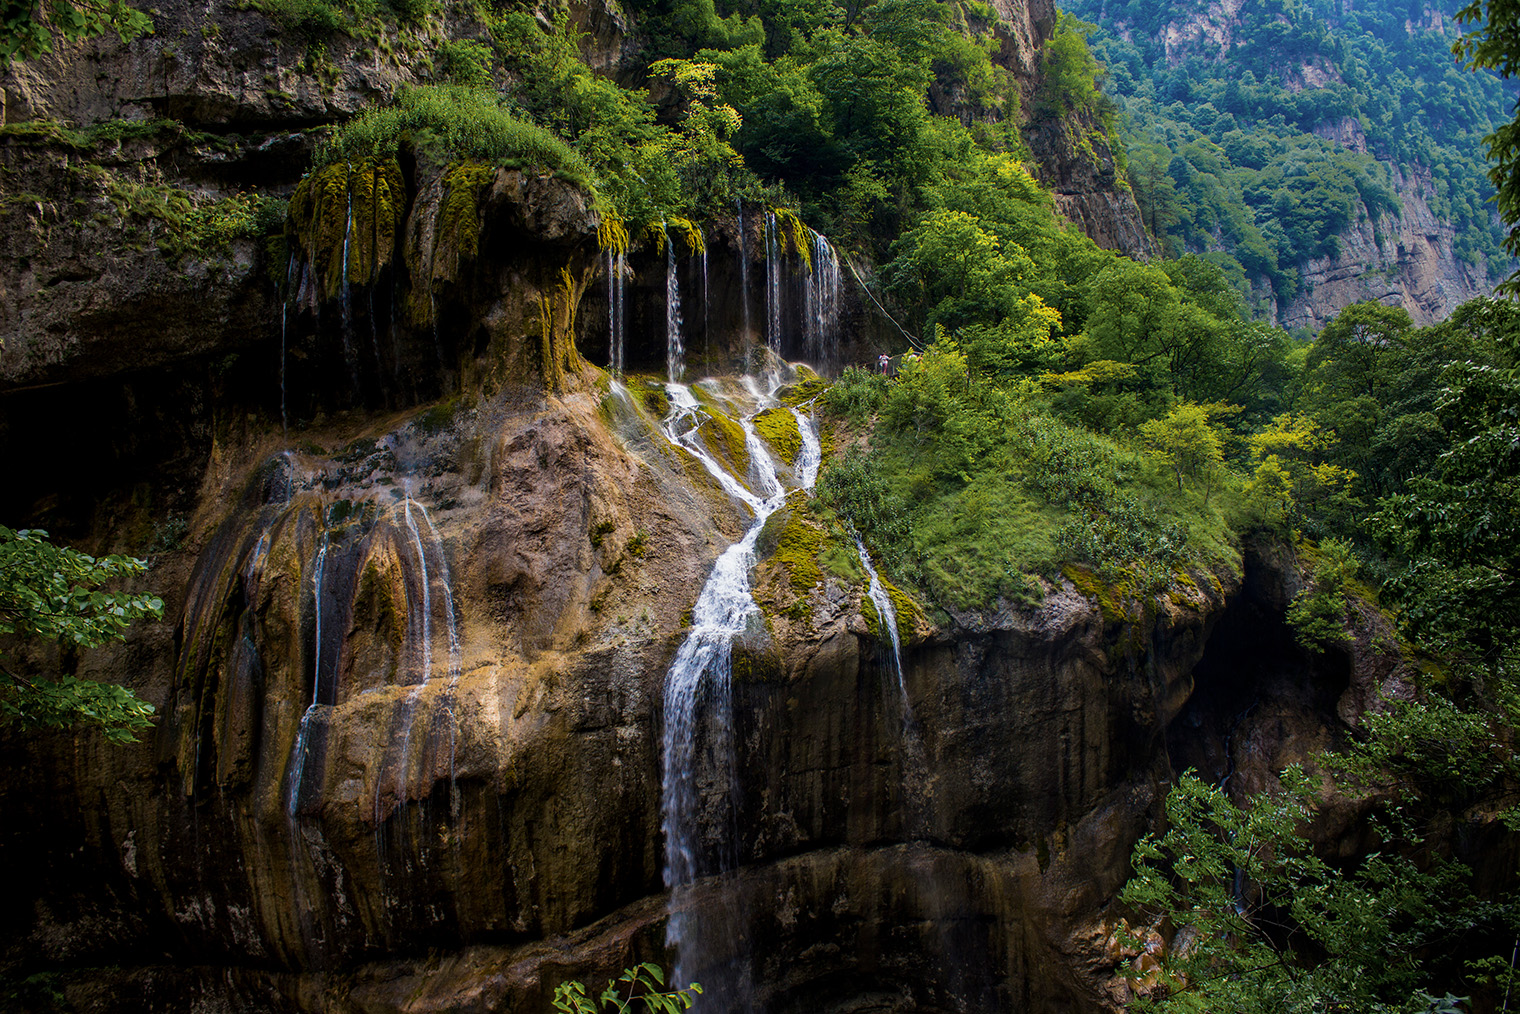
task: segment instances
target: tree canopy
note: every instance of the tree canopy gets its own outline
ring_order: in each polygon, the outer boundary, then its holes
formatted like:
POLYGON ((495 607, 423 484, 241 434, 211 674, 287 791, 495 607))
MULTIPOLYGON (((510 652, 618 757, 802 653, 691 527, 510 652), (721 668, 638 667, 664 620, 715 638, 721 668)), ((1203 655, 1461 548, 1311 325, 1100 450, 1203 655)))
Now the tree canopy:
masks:
MULTIPOLYGON (((0 527, 0 638, 55 643, 67 649, 89 648, 124 638, 132 622, 162 616, 162 600, 152 595, 138 592, 102 590, 102 585, 144 573, 146 561, 119 555, 96 558, 49 542, 44 531, 0 527)), ((137 733, 150 727, 153 708, 124 687, 63 675, 53 678, 21 675, 5 648, 0 646, 0 720, 13 725, 61 728, 78 724, 98 726, 112 742, 131 742, 137 733)))

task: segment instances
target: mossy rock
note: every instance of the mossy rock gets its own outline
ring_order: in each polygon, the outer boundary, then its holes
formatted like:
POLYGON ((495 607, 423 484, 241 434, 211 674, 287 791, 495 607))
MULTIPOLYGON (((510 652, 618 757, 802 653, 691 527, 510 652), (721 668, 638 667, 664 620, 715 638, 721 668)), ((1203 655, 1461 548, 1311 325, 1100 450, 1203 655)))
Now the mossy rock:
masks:
POLYGON ((286 233, 290 243, 313 266, 323 299, 334 299, 341 291, 345 281, 363 283, 372 281, 380 268, 394 260, 406 212, 407 201, 405 181, 395 158, 336 163, 313 172, 300 182, 289 204, 286 233))
POLYGON ((750 645, 741 640, 734 642, 731 665, 732 679, 739 683, 776 683, 784 681, 786 673, 781 658, 767 635, 760 644, 750 645))
POLYGON ((443 197, 438 210, 433 240, 434 246, 431 261, 432 276, 436 279, 458 279, 462 265, 478 258, 483 224, 479 213, 480 193, 495 179, 496 170, 490 166, 468 163, 451 167, 443 177, 443 197))
POLYGON ((732 474, 745 484, 750 464, 750 458, 745 431, 738 423, 709 406, 707 419, 701 424, 700 435, 709 452, 719 459, 727 462, 732 474))
POLYGON ((668 395, 664 387, 652 385, 639 392, 639 397, 647 411, 657 419, 663 419, 669 414, 670 406, 668 395))
POLYGON ((1129 618, 1127 589, 1121 584, 1109 583, 1088 567, 1069 563, 1060 571, 1081 595, 1096 602, 1105 623, 1119 622, 1129 618))
POLYGON ((802 444, 800 431, 796 417, 788 408, 771 408, 758 413, 752 421, 758 436, 767 443, 788 467, 794 464, 801 449, 802 444))
POLYGON ((925 617, 923 610, 913 598, 892 582, 884 578, 880 578, 883 587, 893 605, 896 617, 900 642, 905 644, 909 642, 915 633, 920 619, 925 617))
POLYGON ((779 526, 774 530, 775 544, 770 558, 785 567, 793 590, 803 595, 823 582, 824 576, 819 563, 819 555, 827 548, 828 534, 823 527, 807 517, 803 510, 789 506, 777 512, 768 522, 766 528, 770 529, 772 522, 779 518, 779 526))

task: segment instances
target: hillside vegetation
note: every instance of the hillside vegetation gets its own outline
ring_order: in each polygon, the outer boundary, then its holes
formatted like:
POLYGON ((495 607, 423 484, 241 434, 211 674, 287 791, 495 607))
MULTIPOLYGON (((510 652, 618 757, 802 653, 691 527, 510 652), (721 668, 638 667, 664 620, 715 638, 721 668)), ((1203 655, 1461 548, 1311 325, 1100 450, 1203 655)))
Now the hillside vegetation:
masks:
POLYGON ((1103 92, 1117 105, 1129 154, 1130 175, 1147 224, 1172 252, 1197 251, 1223 266, 1255 306, 1269 290, 1283 303, 1302 292, 1304 261, 1334 254, 1347 230, 1366 216, 1377 230, 1399 214, 1401 181, 1431 177, 1429 205, 1437 220, 1455 227, 1454 254, 1497 281, 1510 270, 1479 141, 1509 119, 1514 90, 1495 74, 1467 72, 1451 55, 1459 33, 1446 16, 1424 5, 1381 0, 1354 4, 1280 2, 1243 4, 1234 16, 1195 0, 1120 3, 1077 0, 1067 9, 1089 22, 1091 48, 1108 70, 1103 92))

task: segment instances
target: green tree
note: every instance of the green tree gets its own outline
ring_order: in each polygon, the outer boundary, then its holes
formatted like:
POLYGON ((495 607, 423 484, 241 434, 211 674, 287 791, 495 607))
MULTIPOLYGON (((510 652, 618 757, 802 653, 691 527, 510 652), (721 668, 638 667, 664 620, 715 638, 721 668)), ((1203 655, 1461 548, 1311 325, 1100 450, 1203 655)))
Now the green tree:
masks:
POLYGON ((1222 411, 1221 406, 1207 406, 1189 402, 1182 402, 1173 407, 1164 418, 1148 421, 1142 425, 1141 432, 1149 449, 1166 459, 1174 471, 1178 492, 1182 492, 1184 476, 1200 481, 1203 487, 1206 506, 1223 462, 1223 444, 1211 418, 1222 411))
POLYGON ((1333 437, 1333 461, 1358 473, 1366 490, 1375 496, 1388 492, 1383 465, 1375 451, 1380 432, 1389 421, 1396 380, 1407 350, 1411 321, 1404 309, 1373 303, 1358 303, 1347 307, 1321 331, 1310 351, 1305 366, 1305 407, 1333 437))
MULTIPOLYGON (((45 531, 0 529, 0 636, 25 640, 53 642, 68 648, 87 648, 124 638, 130 624, 141 619, 162 617, 161 599, 144 593, 102 591, 101 585, 145 572, 146 561, 124 556, 93 557, 47 542, 45 531)), ((78 724, 99 726, 112 742, 133 742, 136 733, 151 727, 152 707, 125 688, 66 675, 55 679, 23 676, 0 647, 0 720, 8 724, 61 728, 78 724)))
POLYGON ((1475 951, 1474 929, 1496 920, 1496 911, 1478 903, 1468 884, 1469 871, 1459 863, 1428 857, 1422 867, 1411 859, 1423 844, 1395 811, 1375 825, 1382 847, 1351 864, 1331 864, 1318 856, 1299 830, 1313 818, 1316 783, 1296 767, 1282 773, 1283 790, 1242 807, 1189 771, 1165 797, 1166 830, 1140 840, 1132 854, 1133 876, 1120 895, 1123 901, 1170 933, 1147 988, 1137 965, 1130 973, 1146 995, 1134 1009, 1172 1014, 1227 1010, 1236 1014, 1309 1014, 1320 1011, 1417 1012, 1458 1009, 1447 992, 1445 1008, 1430 992, 1458 985, 1463 968, 1456 941, 1475 951))
MULTIPOLYGON (((1520 72, 1520 0, 1473 0, 1454 15, 1459 22, 1480 26, 1461 38, 1453 47, 1453 52, 1467 61, 1469 68, 1494 70, 1508 80, 1520 72)), ((1502 221, 1511 228, 1504 244, 1511 254, 1520 255, 1520 106, 1516 106, 1513 118, 1484 138, 1489 160, 1494 164, 1487 175, 1497 191, 1496 200, 1502 221)), ((1510 275, 1503 287, 1511 292, 1520 292, 1520 270, 1510 275)))
POLYGON ((109 31, 117 34, 123 43, 153 31, 153 23, 147 15, 117 0, 0 0, 0 69, 14 60, 29 59, 52 51, 56 37, 70 41, 102 35, 109 31))

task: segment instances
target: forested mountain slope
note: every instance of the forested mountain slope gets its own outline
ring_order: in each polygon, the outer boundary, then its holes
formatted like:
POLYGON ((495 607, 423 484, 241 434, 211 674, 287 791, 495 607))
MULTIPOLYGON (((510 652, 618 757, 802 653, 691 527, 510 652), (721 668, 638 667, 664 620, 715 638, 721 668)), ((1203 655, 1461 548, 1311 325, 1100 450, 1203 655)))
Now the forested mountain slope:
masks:
POLYGON ((1432 323, 1509 272, 1484 172, 1480 140, 1509 117, 1514 91, 1492 74, 1467 72, 1450 54, 1457 33, 1446 8, 1394 0, 1366 2, 1124 2, 1078 0, 1067 9, 1099 27, 1090 42, 1109 70, 1105 91, 1122 108, 1131 179, 1149 226, 1172 252, 1205 252, 1232 273, 1258 309, 1286 327, 1319 327, 1344 305, 1367 298, 1400 304, 1420 323, 1432 323))

